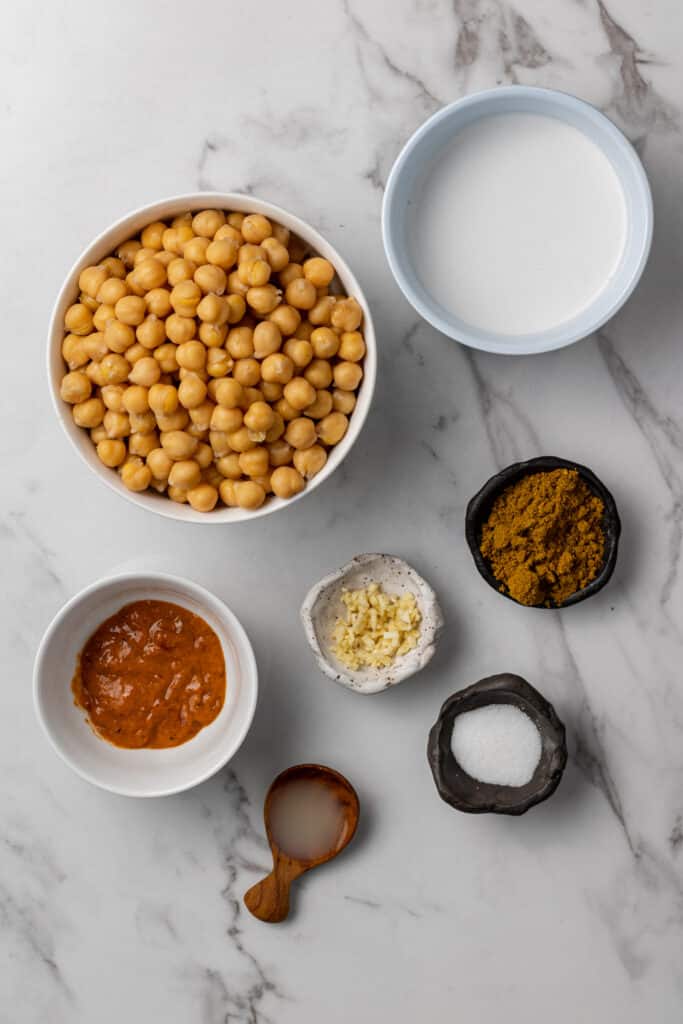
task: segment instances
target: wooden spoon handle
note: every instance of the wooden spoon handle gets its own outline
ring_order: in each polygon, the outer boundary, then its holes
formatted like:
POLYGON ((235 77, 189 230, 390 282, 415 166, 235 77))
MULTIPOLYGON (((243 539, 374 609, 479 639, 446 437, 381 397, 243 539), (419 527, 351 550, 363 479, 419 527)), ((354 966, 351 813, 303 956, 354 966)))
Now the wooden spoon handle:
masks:
POLYGON ((293 865, 288 870, 288 866, 281 862, 276 864, 272 872, 245 893, 244 902, 249 911, 255 916, 261 920, 272 923, 282 922, 288 915, 290 906, 289 893, 291 882, 302 872, 293 865))

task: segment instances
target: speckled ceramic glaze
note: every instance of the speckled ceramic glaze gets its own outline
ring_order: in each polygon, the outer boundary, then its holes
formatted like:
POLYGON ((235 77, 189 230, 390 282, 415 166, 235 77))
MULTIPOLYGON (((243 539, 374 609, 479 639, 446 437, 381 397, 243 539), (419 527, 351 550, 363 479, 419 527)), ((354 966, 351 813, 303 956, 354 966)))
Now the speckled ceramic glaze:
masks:
POLYGON ((322 672, 335 681, 359 693, 366 694, 376 693, 389 688, 420 671, 432 658, 443 623, 443 616, 435 593, 431 587, 411 566, 396 556, 385 554, 362 554, 356 556, 348 563, 319 581, 308 593, 301 608, 301 617, 307 639, 322 672), (353 671, 340 663, 331 651, 333 630, 337 619, 346 613, 341 599, 342 591, 367 587, 371 582, 376 582, 389 594, 414 593, 422 618, 420 634, 417 646, 385 669, 370 668, 353 671))

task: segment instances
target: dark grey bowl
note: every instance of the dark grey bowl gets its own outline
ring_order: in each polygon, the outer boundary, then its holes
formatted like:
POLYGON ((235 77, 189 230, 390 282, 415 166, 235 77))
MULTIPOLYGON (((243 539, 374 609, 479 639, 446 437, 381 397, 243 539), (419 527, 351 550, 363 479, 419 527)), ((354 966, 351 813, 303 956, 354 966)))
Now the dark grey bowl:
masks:
POLYGON ((592 596, 602 589, 612 576, 616 563, 621 524, 613 496, 595 474, 589 469, 577 463, 554 457, 544 456, 513 464, 490 478, 468 504, 466 512, 466 538, 476 566, 481 576, 497 592, 518 604, 501 586, 501 582, 495 577, 488 562, 481 553, 480 546, 483 525, 487 520, 494 502, 500 493, 526 475, 558 469, 576 470, 593 494, 602 499, 605 511, 602 525, 605 539, 605 553, 603 566, 598 576, 585 587, 577 591, 560 604, 540 604, 526 607, 549 608, 564 608, 578 603, 592 596))
POLYGON ((484 679, 452 695, 443 705, 438 718, 430 732, 427 753, 437 790, 444 801, 459 810, 468 813, 491 813, 519 815, 551 796, 559 785, 567 760, 565 728, 551 704, 523 678, 512 674, 499 674, 484 679), (541 758, 532 779, 525 786, 513 787, 482 783, 468 775, 457 762, 451 750, 451 738, 455 717, 461 713, 494 703, 511 703, 527 714, 539 729, 542 742, 541 758))

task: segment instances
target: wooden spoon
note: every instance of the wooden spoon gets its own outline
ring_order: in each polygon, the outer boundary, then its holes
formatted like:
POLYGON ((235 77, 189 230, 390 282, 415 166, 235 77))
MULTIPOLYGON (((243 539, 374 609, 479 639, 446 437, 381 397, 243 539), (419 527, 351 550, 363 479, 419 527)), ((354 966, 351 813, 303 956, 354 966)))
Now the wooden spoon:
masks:
POLYGON ((264 805, 264 821, 273 859, 273 869, 270 874, 247 891, 243 901, 251 914, 264 921, 273 923, 283 921, 289 913, 289 890, 292 882, 306 872, 334 858, 346 847, 355 834, 359 817, 359 802, 356 792, 346 778, 331 768, 315 764, 305 764, 292 767, 279 774, 268 790, 264 805), (311 817, 307 820, 301 818, 302 803, 310 800, 311 817), (315 834, 318 822, 321 830, 315 834))

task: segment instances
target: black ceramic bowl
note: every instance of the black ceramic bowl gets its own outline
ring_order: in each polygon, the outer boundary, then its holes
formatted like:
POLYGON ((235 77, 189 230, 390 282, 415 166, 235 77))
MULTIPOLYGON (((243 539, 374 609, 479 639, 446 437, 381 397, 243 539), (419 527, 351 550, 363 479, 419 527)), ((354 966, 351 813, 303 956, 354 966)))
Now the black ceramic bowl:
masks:
POLYGON ((604 508, 603 529, 605 541, 604 563, 600 573, 585 587, 577 591, 560 604, 545 603, 524 607, 553 608, 563 608, 580 602, 592 596, 602 589, 612 576, 616 563, 621 525, 614 498, 605 486, 591 470, 577 463, 550 456, 544 456, 511 465, 488 480, 468 504, 466 512, 466 538, 476 566, 481 576, 496 591, 516 603, 492 572, 489 564, 482 554, 480 548, 483 524, 487 521, 494 501, 504 490, 525 476, 536 473, 562 469, 576 470, 593 494, 603 500, 604 508))
POLYGON ((451 696, 442 707, 437 720, 430 732, 427 753, 437 790, 444 801, 462 812, 520 815, 552 795, 559 785, 567 760, 565 729, 551 704, 533 687, 521 677, 511 674, 500 674, 483 679, 451 696), (538 728, 542 743, 541 758, 532 779, 525 786, 515 787, 483 783, 469 776, 456 760, 451 750, 451 738, 456 715, 493 703, 510 703, 527 714, 538 728))

